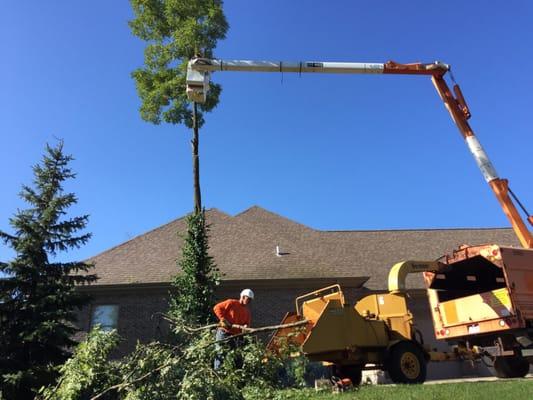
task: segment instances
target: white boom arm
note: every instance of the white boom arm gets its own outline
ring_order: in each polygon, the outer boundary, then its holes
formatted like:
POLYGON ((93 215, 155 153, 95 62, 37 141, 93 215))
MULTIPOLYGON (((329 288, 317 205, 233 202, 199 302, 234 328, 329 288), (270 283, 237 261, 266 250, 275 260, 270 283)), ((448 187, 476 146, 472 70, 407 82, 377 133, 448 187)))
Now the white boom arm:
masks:
MULTIPOLYGON (((216 71, 237 71, 260 72, 281 72, 304 73, 330 73, 353 74, 376 74, 391 73, 390 63, 330 62, 303 61, 299 62, 234 60, 221 60, 201 58, 195 58, 189 61, 187 73, 187 95, 190 100, 199 103, 204 103, 209 87, 209 73, 216 71)), ((424 64, 424 69, 428 71, 441 70, 445 72, 449 70, 449 66, 438 61, 433 64, 424 64)))

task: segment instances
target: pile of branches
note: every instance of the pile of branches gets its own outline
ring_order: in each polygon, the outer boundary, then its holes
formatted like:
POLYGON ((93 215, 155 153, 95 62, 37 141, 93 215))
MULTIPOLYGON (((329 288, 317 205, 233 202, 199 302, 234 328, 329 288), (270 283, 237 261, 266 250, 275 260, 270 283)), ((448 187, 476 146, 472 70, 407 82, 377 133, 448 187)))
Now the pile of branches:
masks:
POLYGON ((123 399, 127 400, 148 399, 220 399, 235 400, 274 398, 281 387, 300 385, 303 381, 303 376, 297 376, 305 360, 289 359, 290 349, 283 353, 271 354, 265 351, 265 345, 256 338, 255 334, 283 328, 304 326, 305 321, 290 324, 253 328, 243 327, 242 333, 219 341, 214 340, 214 331, 216 324, 199 327, 185 327, 164 314, 164 319, 174 325, 173 332, 182 338, 178 344, 155 342, 147 344, 138 344, 134 352, 121 360, 109 361, 109 356, 118 344, 120 339, 115 331, 105 332, 96 327, 78 347, 73 356, 60 368, 60 377, 56 386, 42 389, 39 399, 52 400, 88 399, 92 400, 123 399), (214 358, 222 356, 223 363, 219 369, 213 369, 214 358), (240 346, 233 348, 226 342, 240 338, 240 346))

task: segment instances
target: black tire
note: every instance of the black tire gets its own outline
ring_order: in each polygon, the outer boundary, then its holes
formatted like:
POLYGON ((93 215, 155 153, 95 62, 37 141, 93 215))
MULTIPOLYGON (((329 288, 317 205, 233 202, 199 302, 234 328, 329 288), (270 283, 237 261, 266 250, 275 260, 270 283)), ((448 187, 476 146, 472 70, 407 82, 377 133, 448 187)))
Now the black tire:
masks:
POLYGON ((426 361, 423 352, 418 345, 412 342, 404 341, 393 346, 389 351, 386 364, 386 368, 393 383, 416 384, 422 383, 426 380, 427 368, 426 361))
POLYGON ((520 378, 525 377, 529 371, 529 364, 528 360, 523 357, 519 356, 500 356, 495 359, 494 363, 495 375, 499 378, 520 378))
POLYGON ((343 379, 345 378, 349 378, 354 386, 359 386, 361 382, 362 378, 362 365, 334 365, 333 372, 332 370, 333 375, 343 379))

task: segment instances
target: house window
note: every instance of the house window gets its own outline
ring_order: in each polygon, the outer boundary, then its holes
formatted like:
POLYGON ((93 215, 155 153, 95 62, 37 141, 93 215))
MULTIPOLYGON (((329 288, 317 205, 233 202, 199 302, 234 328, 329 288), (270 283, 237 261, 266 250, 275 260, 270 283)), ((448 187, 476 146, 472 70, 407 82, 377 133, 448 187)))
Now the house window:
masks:
POLYGON ((91 322, 91 327, 94 327, 96 325, 100 325, 101 329, 105 331, 109 331, 117 328, 118 322, 118 317, 119 305, 95 305, 92 311, 91 322))

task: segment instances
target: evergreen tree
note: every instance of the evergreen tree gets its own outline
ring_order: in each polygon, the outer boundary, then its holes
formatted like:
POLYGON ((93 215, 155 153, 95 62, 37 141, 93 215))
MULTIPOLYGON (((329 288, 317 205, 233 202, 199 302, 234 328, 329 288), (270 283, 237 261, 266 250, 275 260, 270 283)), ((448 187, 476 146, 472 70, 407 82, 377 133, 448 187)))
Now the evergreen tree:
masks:
POLYGON ((91 235, 87 233, 79 233, 86 227, 88 215, 70 218, 66 217, 67 209, 78 201, 74 193, 65 193, 62 186, 64 181, 76 177, 68 165, 73 158, 63 154, 63 143, 59 142, 56 147, 46 146, 46 152, 41 163, 33 167, 34 176, 33 187, 23 186, 20 196, 30 207, 19 211, 9 220, 14 232, 10 234, 0 230, 0 237, 15 253, 13 261, 0 263, 0 387, 4 397, 17 399, 32 398, 39 388, 54 381, 57 371, 56 367, 69 357, 69 349, 74 343, 72 336, 77 331, 73 324, 76 318, 75 309, 84 305, 88 299, 77 291, 75 286, 92 282, 97 278, 87 273, 91 265, 80 262, 60 262, 58 256, 69 249, 78 248, 87 242, 91 235))
POLYGON ((212 308, 214 304, 214 291, 220 280, 220 273, 213 260, 208 253, 209 249, 208 240, 209 229, 205 219, 205 212, 190 214, 187 218, 187 231, 182 249, 182 257, 177 263, 181 273, 175 276, 173 283, 175 295, 171 297, 169 314, 174 318, 186 324, 204 324, 213 318, 212 308))

